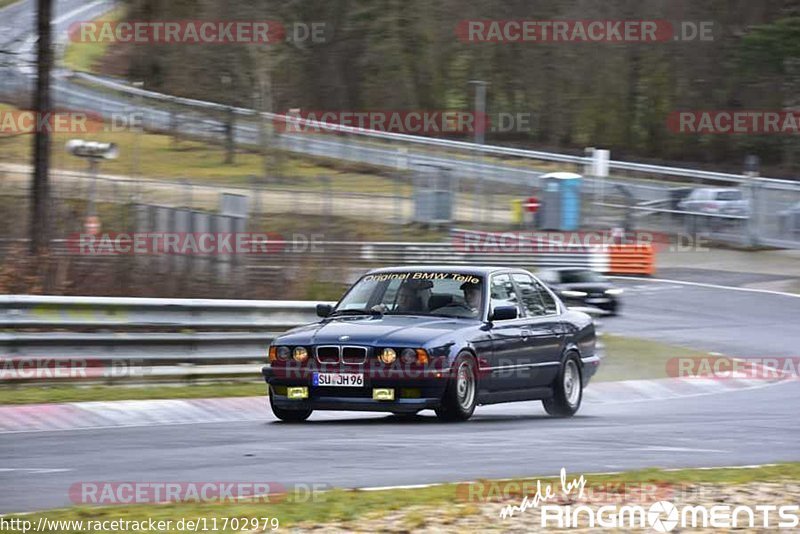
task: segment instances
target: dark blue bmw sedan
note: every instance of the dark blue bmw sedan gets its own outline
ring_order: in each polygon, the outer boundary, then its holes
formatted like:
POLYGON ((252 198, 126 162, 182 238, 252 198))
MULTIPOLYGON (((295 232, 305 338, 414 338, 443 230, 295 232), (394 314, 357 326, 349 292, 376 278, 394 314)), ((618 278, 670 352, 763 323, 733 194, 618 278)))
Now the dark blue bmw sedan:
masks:
POLYGON ((431 408, 443 420, 456 421, 469 419, 478 405, 518 401, 541 400, 547 413, 564 418, 573 415, 580 407, 583 390, 600 365, 593 320, 587 314, 568 310, 555 295, 528 271, 497 267, 437 267, 421 266, 372 270, 355 283, 336 306, 318 305, 319 322, 295 328, 276 338, 269 349, 269 364, 263 368, 272 410, 281 421, 298 422, 306 419, 316 410, 385 411, 407 416, 431 408))

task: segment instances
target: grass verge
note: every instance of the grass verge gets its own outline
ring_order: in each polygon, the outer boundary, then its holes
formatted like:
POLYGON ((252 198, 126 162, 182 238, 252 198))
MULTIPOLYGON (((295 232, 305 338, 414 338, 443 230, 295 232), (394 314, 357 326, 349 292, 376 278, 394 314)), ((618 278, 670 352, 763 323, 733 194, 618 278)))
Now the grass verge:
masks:
POLYGON ((611 381, 668 378, 666 368, 668 360, 675 358, 700 356, 704 353, 698 350, 642 339, 609 334, 604 334, 601 339, 605 347, 606 355, 593 381, 611 381))
MULTIPOLYGON (((122 176, 141 176, 159 179, 182 180, 198 183, 250 187, 257 183, 270 187, 300 189, 319 191, 329 187, 332 192, 337 191, 409 196, 411 185, 376 173, 359 172, 349 165, 281 154, 281 179, 277 183, 263 184, 260 178, 264 171, 264 157, 256 151, 238 150, 233 164, 225 164, 225 151, 222 145, 193 140, 176 140, 170 135, 155 133, 140 133, 119 127, 116 132, 109 124, 99 125, 87 120, 85 132, 55 132, 52 136, 53 151, 52 166, 57 169, 86 171, 85 161, 67 154, 63 148, 68 140, 78 138, 94 141, 116 143, 119 148, 119 158, 102 162, 101 173, 122 176), (330 180, 324 181, 323 176, 330 180)), ((5 131, 0 137, 0 160, 10 163, 28 164, 31 160, 32 143, 30 134, 10 135, 5 131)), ((0 113, 16 111, 14 106, 0 104, 0 113)))
MULTIPOLYGON (((205 520, 208 526, 216 519, 220 525, 222 518, 277 518, 283 528, 301 523, 305 526, 315 526, 334 521, 349 521, 381 515, 415 506, 424 506, 434 514, 448 513, 464 495, 463 484, 445 484, 426 488, 375 491, 335 490, 315 494, 313 498, 301 498, 299 492, 272 499, 272 502, 200 503, 181 503, 95 507, 77 507, 19 516, 35 525, 41 516, 50 521, 88 520, 97 521, 116 520, 139 521, 155 520, 172 521, 172 527, 160 531, 165 532, 182 532, 175 527, 178 520, 205 520)), ((795 482, 800 480, 800 463, 788 463, 752 468, 689 469, 672 471, 648 469, 610 475, 586 475, 587 484, 651 482, 662 484, 693 484, 697 483, 727 485, 763 482, 795 482)), ((517 487, 531 487, 526 482, 535 484, 536 478, 519 479, 517 487)), ((540 478, 543 483, 550 481, 557 484, 555 476, 540 478)), ((77 529, 65 529, 58 532, 83 532, 77 529)), ((246 529, 252 532, 271 531, 267 529, 246 529)), ((571 478, 579 473, 567 473, 571 478)), ((110 530, 107 532, 122 532, 125 530, 110 530)), ((229 528, 216 531, 234 531, 229 528)), ((16 516, 6 516, 6 521, 16 516)))
POLYGON ((144 386, 91 386, 69 385, 39 386, 5 386, 0 389, 0 405, 10 405, 96 401, 203 398, 257 396, 267 394, 264 383, 229 383, 177 386, 160 385, 144 386))
MULTIPOLYGON (((96 42, 88 41, 84 42, 76 41, 71 41, 65 51, 63 59, 64 66, 72 70, 88 72, 93 72, 96 63, 104 57, 108 49, 110 43, 104 39, 96 42)), ((110 22, 114 22, 120 20, 124 13, 124 9, 118 7, 101 16, 97 21, 110 22)))

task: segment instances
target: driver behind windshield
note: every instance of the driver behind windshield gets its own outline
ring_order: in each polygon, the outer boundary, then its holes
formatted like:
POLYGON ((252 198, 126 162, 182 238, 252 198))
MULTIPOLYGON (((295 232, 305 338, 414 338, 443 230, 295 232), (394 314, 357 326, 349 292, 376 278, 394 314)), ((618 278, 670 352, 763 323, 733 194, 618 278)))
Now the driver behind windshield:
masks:
POLYGON ((482 296, 481 285, 480 283, 476 283, 466 282, 459 287, 464 293, 464 297, 467 304, 474 312, 476 316, 481 307, 482 296))
POLYGON ((450 302, 443 306, 431 310, 438 315, 444 315, 456 317, 473 318, 478 316, 481 308, 482 300, 482 282, 465 282, 459 288, 463 293, 463 300, 454 295, 450 302))
POLYGON ((403 283, 398 292, 395 310, 396 312, 415 313, 423 313, 427 312, 427 306, 433 284, 429 281, 417 282, 410 282, 403 283))

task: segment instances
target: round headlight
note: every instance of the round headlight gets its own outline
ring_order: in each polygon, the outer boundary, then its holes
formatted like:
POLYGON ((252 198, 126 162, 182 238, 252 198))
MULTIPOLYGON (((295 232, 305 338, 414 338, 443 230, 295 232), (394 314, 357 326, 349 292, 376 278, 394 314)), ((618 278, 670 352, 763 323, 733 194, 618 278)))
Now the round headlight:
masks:
POLYGON ((277 348, 277 356, 279 360, 284 361, 288 361, 291 355, 291 352, 289 348, 285 346, 282 346, 277 348))
POLYGON ((415 349, 407 348, 402 350, 400 358, 403 364, 409 365, 417 363, 417 353, 415 349))
POLYGON ((297 347, 294 349, 293 356, 294 360, 301 363, 305 362, 309 357, 307 349, 304 347, 297 347))
POLYGON ((397 355, 395 350, 391 348, 386 348, 380 353, 379 357, 380 361, 387 365, 393 364, 396 359, 397 355))

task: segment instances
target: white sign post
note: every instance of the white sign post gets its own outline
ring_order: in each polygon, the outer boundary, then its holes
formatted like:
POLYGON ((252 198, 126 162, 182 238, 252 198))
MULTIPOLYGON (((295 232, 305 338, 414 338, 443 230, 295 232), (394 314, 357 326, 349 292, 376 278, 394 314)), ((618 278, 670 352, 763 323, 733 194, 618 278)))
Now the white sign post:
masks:
POLYGON ((604 194, 605 178, 607 178, 609 173, 609 169, 610 151, 605 149, 595 149, 592 154, 592 175, 599 180, 600 202, 604 203, 604 194))

